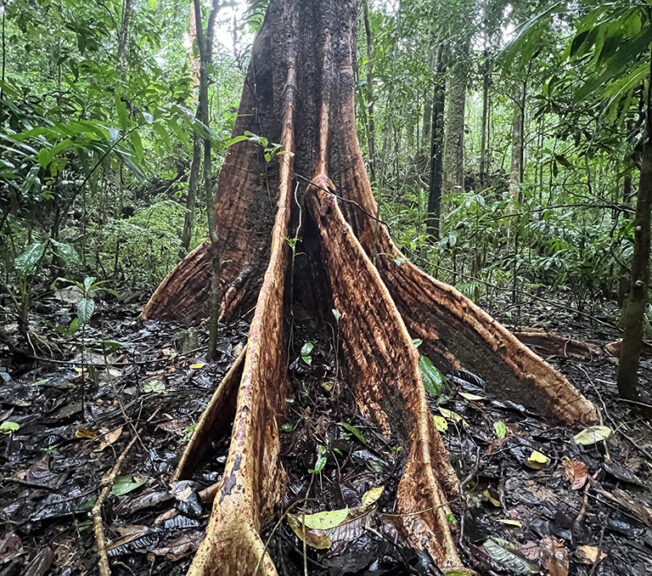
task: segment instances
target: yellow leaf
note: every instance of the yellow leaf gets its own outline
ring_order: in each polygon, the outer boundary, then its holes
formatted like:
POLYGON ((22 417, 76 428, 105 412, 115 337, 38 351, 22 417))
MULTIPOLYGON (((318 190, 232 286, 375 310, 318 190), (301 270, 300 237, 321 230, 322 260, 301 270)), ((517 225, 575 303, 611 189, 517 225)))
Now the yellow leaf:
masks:
POLYGON ((446 419, 451 420, 457 423, 461 423, 464 426, 468 426, 468 423, 462 416, 455 412, 441 407, 438 408, 440 412, 446 419))
POLYGON ((434 415, 433 417, 434 423, 436 427, 439 432, 444 433, 448 430, 448 424, 446 420, 442 416, 434 415))
POLYGON ((362 506, 369 506, 375 503, 380 497, 384 491, 384 487, 381 486, 371 489, 363 494, 362 499, 362 506))
POLYGON ((288 514, 288 523, 297 536, 308 545, 316 549, 329 549, 332 544, 331 537, 322 530, 309 530, 300 520, 300 515, 296 515, 288 514))
POLYGON ((493 497, 490 492, 489 490, 485 490, 482 495, 483 496, 483 500, 490 502, 493 506, 498 507, 502 506, 501 505, 500 501, 493 497))
POLYGON ((89 429, 83 428, 79 428, 75 433, 75 437, 81 439, 86 439, 95 440, 99 437, 98 436, 95 432, 89 429))
POLYGON ((205 363, 196 363, 191 365, 190 364, 190 368, 195 369, 200 369, 205 366, 205 363))
POLYGON ((466 399, 472 401, 479 401, 484 400, 487 398, 486 397, 464 392, 459 392, 460 396, 461 396, 466 399))
POLYGON ((324 530, 338 526, 345 521, 349 513, 349 508, 321 512, 317 513, 304 515, 298 515, 302 522, 310 529, 324 530))
POLYGON ((510 526, 518 527, 522 527, 522 523, 516 520, 508 519, 498 519, 497 521, 503 524, 510 526))
POLYGON ((529 457, 527 461, 527 466, 533 469, 541 469, 546 468, 549 462, 549 458, 543 454, 537 451, 533 451, 529 457))
POLYGON ((598 425, 587 428, 576 435, 574 437, 575 442, 580 445, 591 445, 607 439, 611 435, 612 431, 608 426, 598 425))

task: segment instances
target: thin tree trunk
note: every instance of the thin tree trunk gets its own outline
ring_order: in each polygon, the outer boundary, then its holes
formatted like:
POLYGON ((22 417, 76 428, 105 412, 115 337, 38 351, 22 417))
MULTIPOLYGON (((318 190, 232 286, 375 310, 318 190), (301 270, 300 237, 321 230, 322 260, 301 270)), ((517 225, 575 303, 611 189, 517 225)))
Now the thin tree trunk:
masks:
POLYGON ((123 5, 121 25, 118 38, 117 61, 118 70, 122 81, 126 81, 128 64, 127 59, 127 51, 129 39, 129 26, 132 10, 132 0, 124 0, 123 5))
POLYGON ((487 170, 486 166, 487 162, 488 128, 488 105, 490 81, 490 66, 488 53, 485 49, 484 61, 482 103, 481 145, 480 146, 480 188, 484 189, 487 179, 487 170))
POLYGON ((509 191, 513 202, 520 202, 521 198, 521 185, 523 180, 524 168, 524 127, 526 87, 523 83, 518 89, 514 101, 514 110, 511 135, 511 163, 509 191))
POLYGON ((443 61, 443 45, 439 45, 437 52, 433 95, 431 133, 430 174, 428 205, 428 212, 426 222, 426 230, 434 239, 438 239, 440 232, 441 203, 442 191, 443 161, 444 117, 445 95, 445 67, 443 61))
POLYGON ((367 126, 369 155, 368 164, 372 182, 376 181, 375 167, 376 163, 375 121, 374 97, 373 84, 373 56, 372 37, 369 17, 368 0, 362 0, 364 28, 365 28, 367 62, 366 67, 366 102, 367 108, 365 114, 367 126))
MULTIPOLYGON (((622 312, 623 342, 619 361, 617 382, 620 395, 629 399, 636 399, 638 395, 638 369, 642 345, 644 319, 647 303, 647 294, 650 271, 650 218, 652 195, 652 144, 649 140, 652 134, 652 89, 648 82, 648 89, 645 128, 645 135, 643 142, 640 172, 640 179, 634 223, 634 249, 631 272, 630 291, 622 312)), ((649 79, 652 80, 652 60, 649 79)))
POLYGON ((452 69, 446 96, 447 101, 446 108, 444 143, 443 174, 443 181, 444 199, 442 211, 446 212, 446 198, 448 194, 463 190, 464 180, 464 141, 465 111, 467 76, 467 68, 464 62, 460 61, 452 69))
MULTIPOLYGON (((197 191, 199 180, 202 153, 201 138, 198 132, 194 130, 193 135, 193 152, 188 183, 188 189, 186 199, 186 209, 184 217, 184 225, 182 235, 181 248, 179 252, 179 258, 182 259, 187 255, 190 249, 195 212, 197 191)), ((189 58, 191 73, 191 78, 194 86, 199 90, 200 82, 200 63, 194 55, 192 46, 197 40, 197 33, 195 5, 193 0, 190 7, 190 13, 189 34, 191 42, 191 46, 189 52, 189 58)), ((198 103, 195 118, 200 119, 201 111, 198 103)))
MULTIPOLYGON (((212 362, 215 358, 219 324, 220 274, 219 239, 217 233, 214 214, 214 205, 212 175, 212 154, 210 137, 205 137, 203 144, 204 200, 206 205, 210 243, 211 263, 211 284, 209 296, 209 334, 207 356, 207 360, 212 362)), ((212 2, 205 35, 202 28, 200 0, 194 0, 194 6, 197 38, 200 54, 200 79, 199 100, 198 104, 200 121, 208 128, 210 120, 209 115, 208 85, 209 81, 208 68, 212 60, 212 55, 214 24, 219 7, 219 0, 213 0, 212 2)))

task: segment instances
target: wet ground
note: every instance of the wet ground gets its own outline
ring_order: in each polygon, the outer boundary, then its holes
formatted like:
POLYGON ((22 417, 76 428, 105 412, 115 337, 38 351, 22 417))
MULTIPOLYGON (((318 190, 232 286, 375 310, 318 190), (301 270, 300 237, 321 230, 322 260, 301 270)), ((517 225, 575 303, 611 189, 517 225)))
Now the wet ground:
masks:
MULTIPOLYGON (((132 438, 137 437, 120 468, 111 494, 103 504, 104 527, 114 574, 184 574, 206 526, 210 505, 202 502, 201 490, 219 480, 228 449, 228 438, 215 447, 215 454, 191 480, 170 486, 170 477, 196 422, 219 381, 246 341, 247 323, 222 328, 218 362, 205 364, 204 329, 187 330, 169 323, 143 322, 137 318, 140 306, 100 302, 91 327, 84 336, 86 348, 82 370, 80 333, 54 340, 64 362, 43 362, 6 354, 0 361, 0 422, 14 423, 0 435, 0 575, 97 574, 95 540, 90 512, 100 492, 104 475, 114 466, 132 438)), ((649 421, 632 405, 616 399, 614 361, 604 353, 584 358, 549 359, 603 410, 604 425, 612 431, 606 441, 580 445, 573 437, 583 430, 560 427, 491 392, 491 387, 467 374, 449 375, 443 395, 429 403, 463 485, 464 498, 452 503, 451 525, 460 541, 464 562, 482 574, 652 575, 652 509, 650 505, 652 434, 649 421)), ((291 359, 292 394, 288 399, 288 419, 282 430, 282 458, 291 478, 285 500, 279 505, 277 519, 262 532, 281 574, 304 574, 303 514, 347 510, 329 533, 329 548, 304 547, 309 574, 428 574, 429 561, 408 548, 392 529, 393 500, 403 464, 401 449, 356 413, 338 371, 333 334, 297 329, 291 359)), ((618 337, 609 317, 593 317, 542 304, 517 310, 496 303, 502 321, 546 328, 601 345, 618 337)), ((50 325, 69 325, 71 311, 53 302, 43 312, 50 325)), ((643 362, 644 382, 652 388, 649 358, 643 362)), ((35 317, 32 329, 46 333, 45 318, 35 317)))

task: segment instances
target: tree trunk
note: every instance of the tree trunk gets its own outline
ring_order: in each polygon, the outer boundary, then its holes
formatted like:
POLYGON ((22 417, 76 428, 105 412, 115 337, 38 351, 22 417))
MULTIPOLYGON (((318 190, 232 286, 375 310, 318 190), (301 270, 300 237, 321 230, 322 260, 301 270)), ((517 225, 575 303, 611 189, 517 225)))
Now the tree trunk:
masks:
POLYGON ((372 182, 376 182, 375 166, 376 160, 375 120, 373 81, 373 57, 372 38, 369 17, 368 0, 362 0, 364 28, 365 28, 367 65, 366 66, 366 101, 367 109, 365 113, 367 128, 367 132, 369 159, 368 164, 372 182))
POLYGON ((118 37, 117 62, 117 67, 122 81, 125 81, 127 76, 127 68, 128 64, 127 59, 127 53, 129 34, 129 25, 132 9, 132 0, 124 0, 123 4, 121 26, 118 37))
POLYGON ((511 136, 511 165, 509 190, 513 203, 520 202, 521 198, 521 185, 523 180, 524 164, 524 128, 525 106, 526 89, 524 84, 518 88, 514 101, 514 109, 511 136))
POLYGON ((428 211, 426 221, 426 230, 434 239, 438 239, 440 232, 441 203, 442 193, 443 161, 444 121, 445 87, 445 67, 443 61, 443 45, 440 45, 437 50, 432 107, 431 138, 429 191, 428 202, 428 211))
MULTIPOLYGON (((234 135, 249 131, 281 144, 284 152, 268 165, 259 146, 247 139, 231 147, 219 177, 215 211, 221 260, 222 318, 227 319, 255 305, 247 349, 218 389, 200 422, 175 477, 187 477, 233 420, 230 446, 223 479, 218 487, 207 532, 190 569, 191 576, 214 574, 233 575, 278 574, 260 536, 261 527, 272 519, 274 507, 283 496, 288 477, 279 460, 279 427, 283 422, 288 390, 288 319, 291 305, 297 301, 317 319, 334 308, 340 312, 339 329, 344 377, 360 412, 403 448, 406 459, 395 497, 398 533, 416 549, 427 552, 441 570, 469 573, 461 564, 449 521, 449 502, 458 497, 458 483, 427 406, 413 338, 423 339, 422 349, 442 371, 465 366, 486 378, 488 385, 567 423, 597 421, 597 410, 571 384, 463 295, 419 271, 395 248, 384 225, 380 225, 356 134, 354 84, 357 8, 355 0, 272 0, 263 26, 255 41, 234 135), (300 252, 293 252, 288 239, 304 218, 300 252)), ((143 316, 192 320, 205 316, 211 260, 205 245, 195 250, 172 271, 149 301, 143 316)))
POLYGON ((452 67, 446 96, 447 100, 445 125, 444 144, 443 173, 444 204, 446 202, 445 196, 451 193, 463 191, 464 181, 464 142, 465 110, 467 79, 468 70, 465 62, 461 62, 452 67))
POLYGON ((484 55, 483 78, 482 109, 481 134, 479 178, 480 178, 480 188, 484 189, 487 179, 487 158, 488 136, 488 106, 490 81, 490 65, 488 52, 485 50, 484 55))
MULTIPOLYGON (((634 223, 634 252, 632 258, 631 278, 629 294, 623 308, 621 322, 623 329, 623 342, 619 360, 617 383, 620 395, 628 399, 638 399, 637 379, 640 355, 642 346, 644 318, 647 305, 647 295, 650 272, 650 215, 652 207, 652 144, 650 140, 652 133, 652 89, 648 83, 645 131, 642 149, 639 186, 634 223)), ((652 67, 649 79, 652 80, 652 67)))

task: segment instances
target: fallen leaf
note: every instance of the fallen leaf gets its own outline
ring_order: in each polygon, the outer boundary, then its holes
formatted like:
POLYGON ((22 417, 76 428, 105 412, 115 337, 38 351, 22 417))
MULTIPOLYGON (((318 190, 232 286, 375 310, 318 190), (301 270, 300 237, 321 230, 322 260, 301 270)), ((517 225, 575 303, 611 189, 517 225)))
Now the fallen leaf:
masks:
POLYGON ((460 415, 454 411, 448 410, 442 407, 439 407, 439 410, 443 417, 456 423, 461 423, 464 427, 468 426, 468 422, 460 415))
POLYGON ((493 537, 488 539, 484 544, 484 548, 491 558, 500 565, 512 571, 517 574, 535 574, 539 572, 537 566, 524 557, 522 553, 515 544, 497 537, 493 537))
POLYGON ((190 365, 190 368, 195 369, 200 369, 204 367, 205 365, 205 363, 197 363, 190 365))
POLYGON ((79 439, 88 439, 93 441, 97 440, 98 436, 95 432, 89 429, 83 428, 79 428, 75 433, 75 437, 79 439))
POLYGON ((534 450, 529 457, 526 463, 528 467, 538 470, 543 469, 547 467, 549 462, 549 458, 540 452, 534 450))
POLYGON ((444 433, 448 430, 448 424, 446 420, 446 419, 441 416, 437 415, 433 416, 434 423, 436 427, 439 432, 444 433))
POLYGON ((497 521, 505 525, 517 527, 521 527, 523 526, 521 522, 516 520, 508 519, 498 519, 497 521))
POLYGON ((507 432, 507 428, 505 423, 501 421, 498 421, 493 424, 496 435, 499 438, 497 439, 501 439, 505 438, 507 432))
POLYGON ((18 423, 10 421, 6 421, 1 423, 0 426, 0 433, 5 434, 11 434, 11 433, 19 430, 20 429, 20 425, 18 423))
POLYGON ((591 445, 607 439, 611 435, 612 431, 609 427, 601 425, 597 425, 585 429, 574 436, 574 441, 580 445, 591 445))
POLYGON ((494 497, 491 492, 489 488, 482 493, 483 500, 490 502, 493 506, 498 507, 502 506, 501 505, 500 501, 495 497, 494 497))
POLYGON ((562 457, 562 463, 565 475, 571 484, 571 490, 578 490, 583 488, 587 481, 589 476, 587 467, 582 461, 572 460, 566 456, 562 457))
POLYGON ((369 490, 363 494, 362 499, 362 506, 365 507, 369 506, 375 503, 381 496, 385 488, 381 486, 369 490))
POLYGON ((16 533, 10 532, 0 538, 0 564, 4 564, 16 557, 20 555, 24 552, 21 538, 16 533))
POLYGON ((154 393, 161 393, 165 392, 166 388, 165 383, 161 380, 151 380, 144 385, 144 392, 147 393, 151 392, 154 393))
POLYGON ((579 562, 583 564, 594 565, 597 563, 599 564, 605 557, 606 559, 607 554, 601 551, 598 547, 587 545, 578 546, 575 550, 575 553, 579 562))
POLYGON ((99 448, 95 451, 100 452, 106 448, 114 443, 121 436, 123 429, 122 425, 114 430, 106 433, 102 437, 99 448))
POLYGON ((540 561, 548 576, 568 576, 569 570, 569 563, 568 552, 564 545, 563 541, 554 537, 546 536, 540 541, 540 561))
POLYGON ((486 397, 470 393, 463 392, 459 392, 459 395, 466 399, 470 401, 481 401, 486 399, 486 397))
POLYGON ((127 475, 128 476, 118 476, 115 480, 111 492, 112 495, 117 496, 121 496, 129 493, 135 490, 144 484, 146 480, 134 481, 131 476, 127 475))

